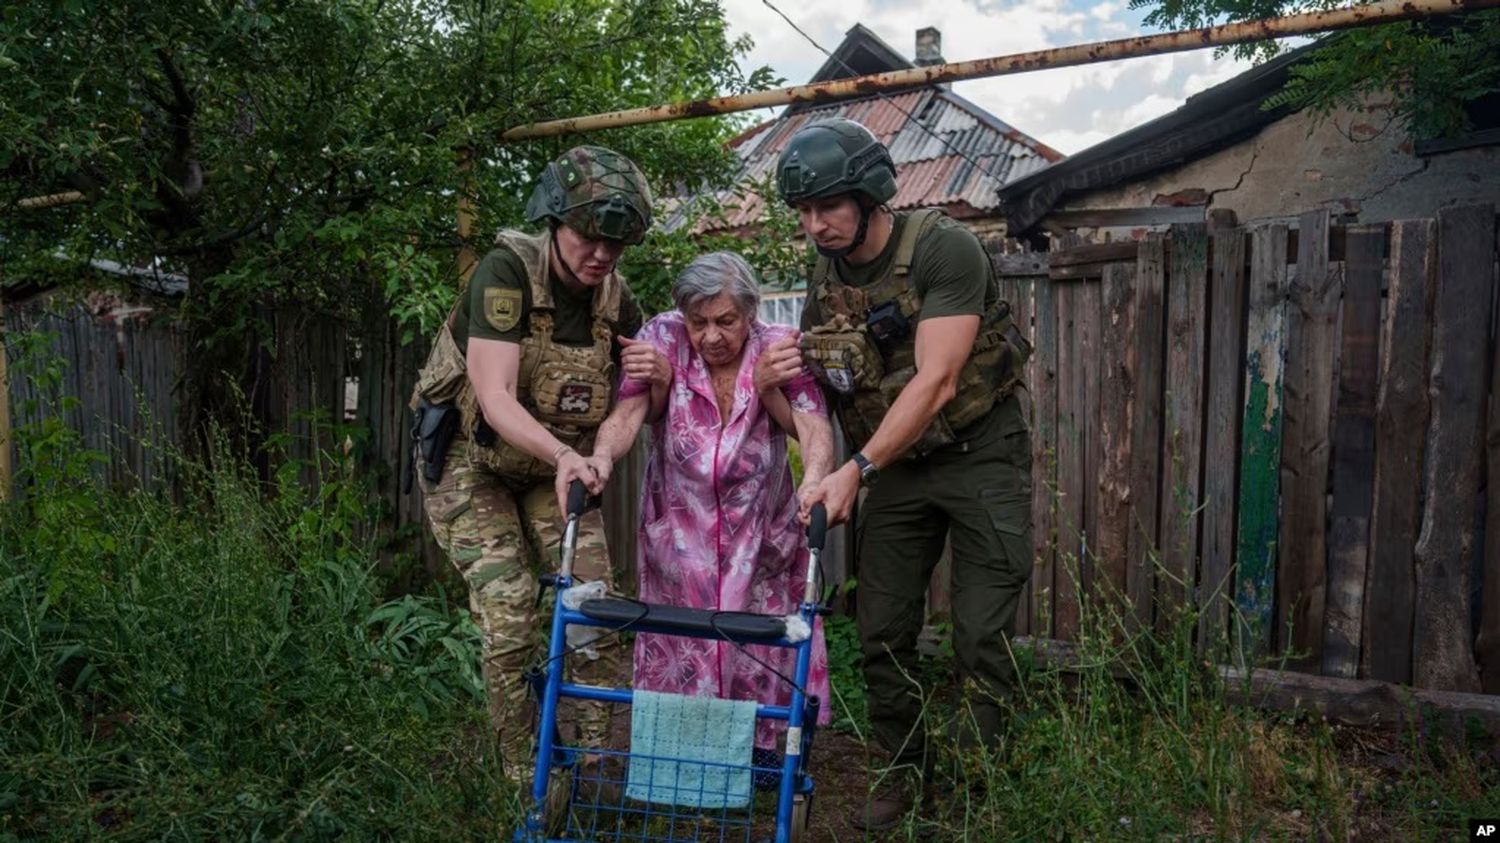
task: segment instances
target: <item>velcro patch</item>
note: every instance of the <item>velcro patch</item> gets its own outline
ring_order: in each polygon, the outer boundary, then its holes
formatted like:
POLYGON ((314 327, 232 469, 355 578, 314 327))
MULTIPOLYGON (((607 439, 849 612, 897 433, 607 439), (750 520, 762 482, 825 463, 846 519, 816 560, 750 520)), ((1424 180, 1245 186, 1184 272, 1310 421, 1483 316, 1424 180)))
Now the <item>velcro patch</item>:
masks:
POLYGON ((522 306, 522 291, 516 288, 497 287, 484 290, 484 313, 487 322, 498 331, 507 332, 515 328, 520 319, 522 306))
POLYGON ((588 414, 593 396, 593 386, 586 384, 565 384, 560 387, 558 402, 558 412, 564 414, 588 414))

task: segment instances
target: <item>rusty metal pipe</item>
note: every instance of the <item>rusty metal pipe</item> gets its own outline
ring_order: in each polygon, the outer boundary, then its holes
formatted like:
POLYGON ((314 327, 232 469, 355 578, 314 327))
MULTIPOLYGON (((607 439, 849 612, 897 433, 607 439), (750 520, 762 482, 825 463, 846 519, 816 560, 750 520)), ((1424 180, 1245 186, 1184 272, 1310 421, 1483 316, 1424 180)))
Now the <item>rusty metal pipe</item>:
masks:
MULTIPOLYGON (((942 83, 1095 63, 1368 26, 1390 22, 1500 8, 1500 0, 1385 0, 1376 3, 1188 30, 1091 43, 890 72, 750 93, 540 122, 514 127, 500 134, 503 142, 729 113, 799 102, 830 102, 942 83)), ((46 208, 86 201, 83 193, 72 192, 21 199, 15 206, 22 209, 46 208)))
POLYGON ((1396 21, 1467 12, 1500 7, 1500 0, 1387 0, 1371 4, 1071 46, 889 72, 757 92, 540 122, 511 128, 500 135, 503 142, 721 114, 800 102, 825 103, 942 83, 1244 43, 1261 40, 1348 29, 1396 21))
POLYGON ((24 198, 17 201, 14 207, 23 210, 43 209, 82 202, 86 200, 86 195, 78 191, 69 191, 60 193, 24 198))

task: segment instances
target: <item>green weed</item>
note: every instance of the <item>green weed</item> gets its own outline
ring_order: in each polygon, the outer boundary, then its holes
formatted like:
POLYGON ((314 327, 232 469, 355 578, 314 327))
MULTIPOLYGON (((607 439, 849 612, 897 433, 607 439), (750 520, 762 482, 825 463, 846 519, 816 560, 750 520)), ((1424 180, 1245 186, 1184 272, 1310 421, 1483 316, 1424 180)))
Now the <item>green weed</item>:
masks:
POLYGON ((472 839, 494 836, 509 825, 514 801, 501 776, 485 718, 478 672, 479 634, 466 612, 439 590, 388 601, 358 519, 362 492, 334 457, 326 457, 317 494, 309 494, 286 475, 269 491, 249 472, 247 461, 221 440, 204 464, 174 457, 180 489, 113 490, 102 488, 76 435, 58 423, 21 430, 20 496, 0 509, 0 839, 472 839))

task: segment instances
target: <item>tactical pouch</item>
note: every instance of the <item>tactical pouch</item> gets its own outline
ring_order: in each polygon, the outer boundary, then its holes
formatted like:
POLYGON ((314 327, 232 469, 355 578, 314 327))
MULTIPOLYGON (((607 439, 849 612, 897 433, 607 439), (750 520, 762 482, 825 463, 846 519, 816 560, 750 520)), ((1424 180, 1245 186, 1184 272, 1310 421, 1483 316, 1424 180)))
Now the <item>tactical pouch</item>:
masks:
POLYGON ((426 362, 418 376, 410 406, 415 411, 424 398, 431 405, 451 405, 458 397, 467 382, 466 365, 464 355, 459 349, 446 322, 440 328, 426 362))
POLYGON ((447 454, 459 426, 460 414, 457 408, 450 404, 435 404, 420 398, 416 409, 412 435, 417 452, 416 456, 421 465, 424 479, 431 483, 436 483, 442 478, 447 454))
POLYGON ((864 327, 855 328, 840 316, 833 321, 803 333, 801 343, 804 362, 817 379, 842 395, 851 395, 857 391, 878 389, 883 372, 882 358, 864 327))
POLYGON ((611 389, 610 366, 604 371, 577 362, 560 360, 548 360, 539 364, 531 379, 529 393, 530 400, 535 406, 534 415, 538 420, 552 424, 582 427, 594 427, 601 423, 608 413, 611 389))
POLYGON ((911 320, 904 314, 899 300, 891 300, 872 309, 866 317, 866 328, 870 338, 883 355, 889 355, 909 338, 912 331, 911 320))

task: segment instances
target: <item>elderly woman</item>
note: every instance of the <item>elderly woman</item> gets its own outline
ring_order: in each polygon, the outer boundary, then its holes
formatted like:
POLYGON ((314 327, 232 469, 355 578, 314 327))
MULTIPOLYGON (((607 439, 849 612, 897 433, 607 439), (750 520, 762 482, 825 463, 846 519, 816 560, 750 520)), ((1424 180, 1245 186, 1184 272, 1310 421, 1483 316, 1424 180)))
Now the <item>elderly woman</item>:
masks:
MULTIPOLYGON (((759 286, 755 273, 740 256, 722 251, 697 258, 680 274, 672 290, 677 309, 652 318, 633 341, 621 338, 623 379, 617 407, 601 426, 589 465, 605 482, 614 461, 628 452, 643 420, 653 421, 653 444, 642 491, 638 594, 643 601, 689 607, 783 615, 797 611, 807 556, 787 454, 786 435, 798 437, 804 457, 803 489, 811 489, 830 470, 832 438, 825 402, 813 376, 801 372, 795 329, 758 322, 759 286)), ((635 687, 649 690, 787 705, 792 688, 780 676, 794 673, 794 651, 641 633, 635 645, 635 687)), ((808 690, 825 702, 819 718, 826 724, 830 715, 826 650, 818 627, 808 690)), ((777 744, 778 724, 761 720, 755 741, 762 764, 777 744)))

